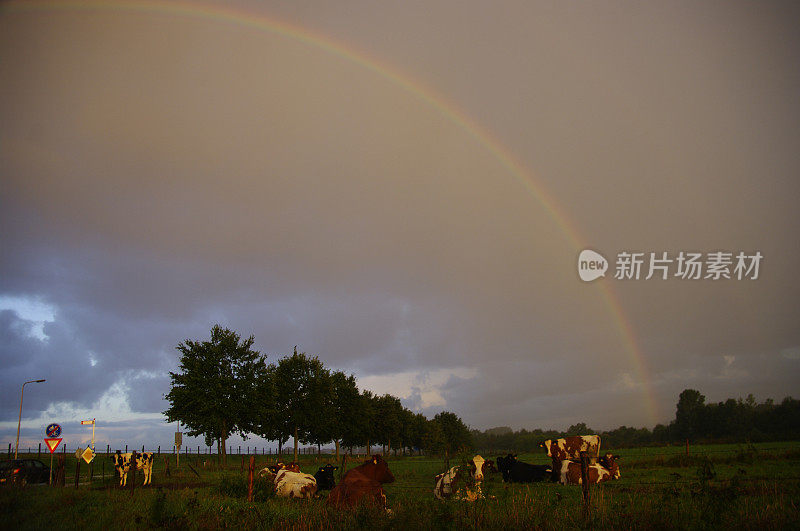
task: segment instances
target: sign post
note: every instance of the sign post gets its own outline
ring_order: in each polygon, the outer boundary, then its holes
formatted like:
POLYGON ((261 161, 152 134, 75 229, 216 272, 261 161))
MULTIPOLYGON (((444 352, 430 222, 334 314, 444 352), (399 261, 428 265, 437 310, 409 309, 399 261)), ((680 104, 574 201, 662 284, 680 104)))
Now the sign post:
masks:
POLYGON ((47 426, 46 431, 47 436, 44 440, 50 452, 51 458, 50 458, 49 485, 52 485, 53 473, 53 454, 62 440, 60 437, 62 431, 60 425, 53 423, 47 426))
POLYGON ((175 437, 176 459, 176 468, 179 468, 179 461, 180 451, 182 444, 182 434, 179 430, 179 424, 177 430, 175 433, 175 437))
POLYGON ((95 453, 95 429, 96 419, 92 418, 94 419, 89 420, 81 421, 81 425, 92 425, 92 435, 90 444, 83 453, 82 452, 79 458, 83 458, 89 465, 91 463, 94 457, 95 453))

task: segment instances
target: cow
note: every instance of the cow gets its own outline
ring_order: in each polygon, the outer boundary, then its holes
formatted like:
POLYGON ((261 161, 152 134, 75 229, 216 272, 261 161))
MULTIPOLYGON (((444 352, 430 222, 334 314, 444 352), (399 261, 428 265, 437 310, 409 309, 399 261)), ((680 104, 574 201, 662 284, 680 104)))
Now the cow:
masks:
POLYGON ((332 490, 336 485, 334 473, 339 467, 327 463, 324 467, 320 467, 314 475, 318 487, 318 491, 325 490, 332 490))
POLYGON ((484 498, 481 487, 482 482, 489 469, 488 461, 484 460, 480 455, 476 455, 468 464, 455 466, 435 477, 434 497, 441 500, 452 499, 471 501, 484 498))
POLYGON ((348 471, 339 483, 331 491, 325 504, 338 508, 354 508, 361 503, 375 505, 386 509, 386 496, 382 484, 395 482, 395 479, 386 462, 380 455, 374 455, 369 459, 365 460, 363 464, 348 471))
POLYGON ((264 468, 259 472, 259 476, 262 477, 274 475, 283 470, 300 473, 301 471, 298 462, 293 462, 286 464, 279 462, 274 465, 270 465, 264 468))
MULTIPOLYGON (((608 453, 599 459, 598 463, 590 465, 587 469, 587 479, 590 484, 595 484, 613 479, 618 479, 621 475, 617 461, 622 458, 608 453)), ((561 463, 559 483, 566 485, 578 485, 582 484, 581 464, 571 461, 565 460, 561 463)))
POLYGON ((553 481, 559 481, 559 474, 564 461, 580 459, 580 453, 584 451, 588 453, 591 464, 596 464, 598 460, 601 441, 600 436, 596 435, 586 435, 582 436, 572 436, 560 439, 543 441, 540 445, 540 447, 546 448, 547 454, 552 460, 552 467, 553 481))
POLYGON ((280 497, 313 499, 318 489, 316 481, 313 475, 291 471, 288 469, 284 469, 278 471, 274 479, 276 495, 280 497))
POLYGON ((152 479, 153 457, 154 453, 150 452, 139 453, 135 452, 122 453, 117 449, 112 458, 115 468, 120 477, 120 487, 125 487, 127 482, 127 475, 133 463, 137 469, 143 470, 144 476, 144 481, 143 485, 147 485, 151 483, 152 479))
POLYGON ((498 467, 503 477, 503 482, 513 482, 526 483, 543 481, 549 478, 552 482, 552 467, 547 465, 535 465, 522 462, 517 460, 515 455, 510 453, 506 456, 497 458, 498 467))
POLYGON ((274 465, 267 466, 259 472, 259 476, 271 478, 275 486, 275 494, 280 497, 312 499, 316 494, 318 489, 316 480, 314 476, 300 472, 299 465, 295 462, 287 464, 280 462, 274 465))
POLYGON ((575 460, 580 459, 580 452, 584 451, 588 453, 593 463, 597 461, 599 454, 601 441, 599 435, 587 435, 583 436, 574 436, 553 440, 547 440, 541 443, 540 447, 546 448, 547 456, 552 458, 554 461, 575 460))

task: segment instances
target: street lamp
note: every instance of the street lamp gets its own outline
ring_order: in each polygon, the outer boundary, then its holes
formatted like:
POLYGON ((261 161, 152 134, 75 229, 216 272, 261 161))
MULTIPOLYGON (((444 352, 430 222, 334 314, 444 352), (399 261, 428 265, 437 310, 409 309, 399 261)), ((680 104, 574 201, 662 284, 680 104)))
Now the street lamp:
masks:
POLYGON ((16 439, 15 454, 14 458, 17 459, 18 453, 19 437, 21 421, 22 409, 24 390, 25 385, 29 383, 41 383, 46 381, 44 378, 39 380, 27 381, 23 383, 20 404, 19 416, 17 434, 16 439))

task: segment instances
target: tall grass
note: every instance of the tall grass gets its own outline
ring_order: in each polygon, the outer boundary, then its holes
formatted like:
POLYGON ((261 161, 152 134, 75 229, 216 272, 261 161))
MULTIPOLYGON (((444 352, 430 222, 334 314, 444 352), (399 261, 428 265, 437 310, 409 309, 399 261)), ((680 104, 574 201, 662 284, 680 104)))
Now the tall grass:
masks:
MULTIPOLYGON (((181 469, 171 467, 171 476, 166 478, 163 460, 157 460, 152 487, 141 488, 142 476, 137 474, 136 490, 119 489, 111 478, 74 488, 33 487, 0 489, 0 511, 7 526, 16 529, 39 529, 54 526, 71 529, 148 528, 181 529, 187 528, 296 529, 619 529, 701 529, 746 528, 795 529, 800 527, 798 504, 800 497, 800 454, 794 444, 773 451, 739 446, 728 452, 712 451, 655 456, 652 448, 638 454, 634 449, 623 452, 622 479, 592 487, 590 512, 584 516, 581 488, 554 484, 506 485, 496 476, 487 479, 483 491, 491 498, 473 503, 436 501, 432 495, 433 477, 446 467, 442 460, 422 457, 389 459, 397 482, 385 486, 392 512, 391 516, 373 507, 361 507, 354 511, 337 511, 325 506, 323 497, 308 501, 276 499, 268 482, 258 479, 255 483, 253 503, 247 501, 247 474, 236 459, 227 467, 212 466, 205 455, 196 460, 181 458, 181 469), (197 478, 184 464, 191 463, 201 476, 197 478)), ((303 459, 302 469, 312 472, 323 463, 303 459)), ((520 457, 531 462, 543 462, 541 454, 520 457)), ((74 468, 74 457, 66 469, 74 468)), ((260 467, 268 461, 259 457, 260 467)))

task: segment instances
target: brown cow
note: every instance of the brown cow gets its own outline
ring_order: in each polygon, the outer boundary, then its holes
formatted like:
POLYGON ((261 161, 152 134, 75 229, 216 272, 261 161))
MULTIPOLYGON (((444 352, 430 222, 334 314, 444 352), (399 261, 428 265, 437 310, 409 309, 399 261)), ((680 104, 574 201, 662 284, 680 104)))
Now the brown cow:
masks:
POLYGON ((598 460, 601 441, 599 435, 588 435, 584 436, 574 436, 553 440, 546 440, 539 445, 547 449, 547 457, 551 457, 555 461, 561 461, 575 459, 580 459, 580 451, 586 451, 593 463, 598 460))
MULTIPOLYGON (((587 470, 587 476, 589 484, 594 484, 613 479, 618 479, 621 475, 617 461, 622 458, 608 453, 600 459, 598 464, 590 465, 587 470)), ((560 475, 560 483, 567 485, 582 485, 581 464, 565 460, 561 462, 560 475)))
POLYGON ((325 504, 339 508, 355 508, 359 503, 372 504, 386 508, 386 497, 381 484, 394 482, 395 479, 388 467, 386 462, 380 455, 373 455, 371 459, 366 460, 363 464, 347 472, 337 486, 332 489, 325 504))

